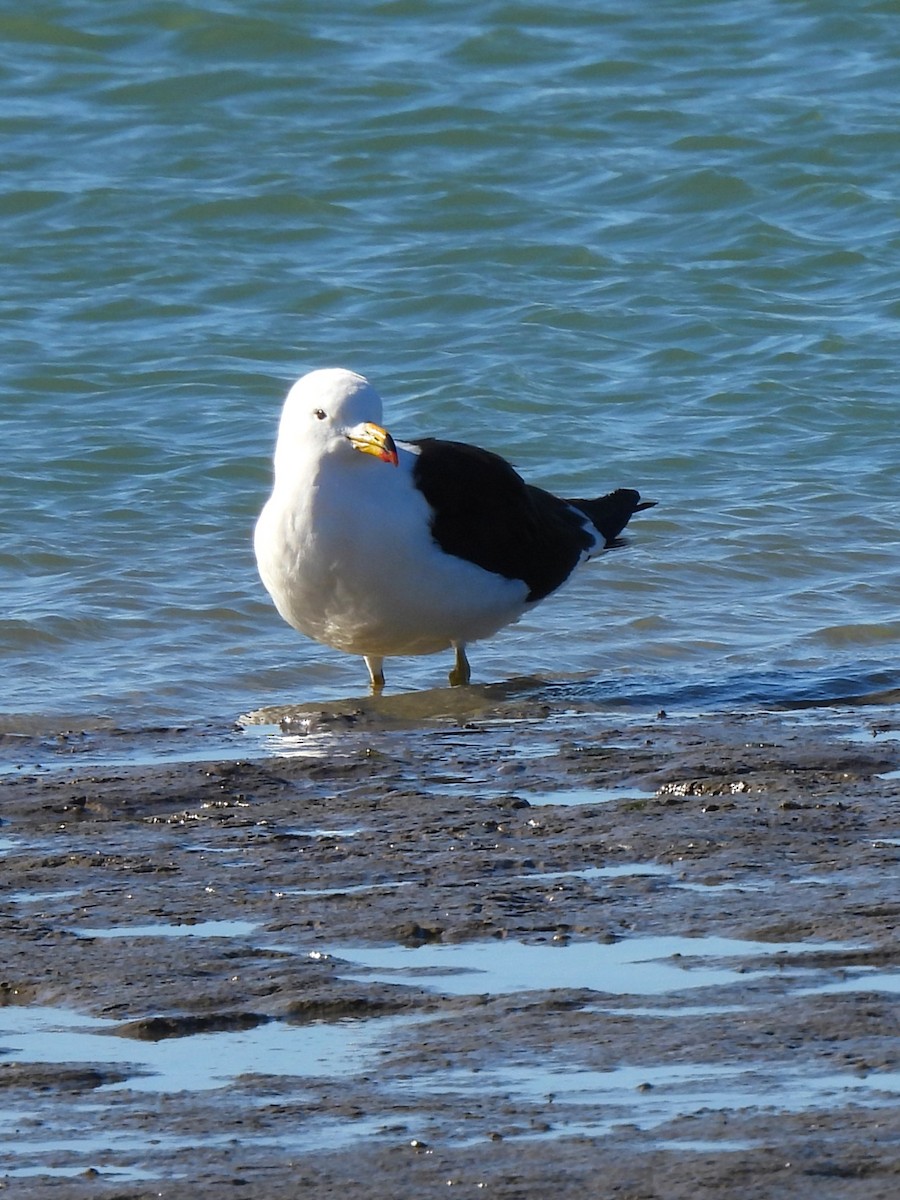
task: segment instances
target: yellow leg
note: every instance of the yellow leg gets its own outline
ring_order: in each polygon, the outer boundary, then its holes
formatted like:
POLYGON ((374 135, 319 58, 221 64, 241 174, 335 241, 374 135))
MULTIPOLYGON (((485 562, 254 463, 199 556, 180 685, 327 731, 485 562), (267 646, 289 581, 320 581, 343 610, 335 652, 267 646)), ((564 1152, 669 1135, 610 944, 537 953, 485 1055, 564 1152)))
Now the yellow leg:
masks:
POLYGON ((371 688, 372 692, 377 694, 384 688, 385 680, 383 672, 383 658, 378 656, 364 656, 364 660, 369 673, 371 688))
POLYGON ((454 646, 455 652, 455 661, 454 666, 449 675, 449 681, 451 686, 469 685, 471 677, 471 669, 465 651, 465 644, 458 644, 454 646))

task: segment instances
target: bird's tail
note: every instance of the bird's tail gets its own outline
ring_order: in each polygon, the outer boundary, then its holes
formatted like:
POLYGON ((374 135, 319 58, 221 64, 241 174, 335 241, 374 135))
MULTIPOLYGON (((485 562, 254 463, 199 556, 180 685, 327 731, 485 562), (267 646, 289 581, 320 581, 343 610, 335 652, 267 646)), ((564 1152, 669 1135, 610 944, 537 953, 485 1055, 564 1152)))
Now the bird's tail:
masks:
POLYGON ((620 488, 604 496, 594 499, 568 499, 567 503, 585 514, 604 539, 606 549, 620 544, 619 536, 635 513, 653 507, 658 502, 651 500, 642 500, 639 491, 632 489, 620 488))

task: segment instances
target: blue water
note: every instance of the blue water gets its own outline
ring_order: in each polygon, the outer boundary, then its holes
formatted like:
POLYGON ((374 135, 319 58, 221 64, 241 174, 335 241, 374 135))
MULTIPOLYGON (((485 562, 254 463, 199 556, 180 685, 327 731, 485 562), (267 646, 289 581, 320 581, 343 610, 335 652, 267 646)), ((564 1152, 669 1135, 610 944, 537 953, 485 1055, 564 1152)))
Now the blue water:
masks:
MULTIPOLYGON (((43 719, 229 719, 260 706, 363 692, 363 664, 304 640, 281 623, 256 577, 250 533, 267 491, 279 405, 291 380, 312 367, 341 364, 368 375, 385 397, 387 426, 398 436, 438 433, 486 445, 510 457, 530 480, 576 496, 634 484, 661 505, 635 521, 631 548, 590 566, 572 586, 470 656, 480 682, 531 674, 614 702, 715 704, 889 693, 900 684, 897 346, 900 341, 900 29, 894 3, 793 0, 512 3, 495 0, 336 0, 326 6, 287 0, 119 0, 114 4, 46 0, 0 13, 0 101, 3 363, 0 422, 7 448, 0 484, 0 722, 6 730, 43 719)), ((394 690, 440 685, 450 662, 424 658, 386 664, 394 690)))

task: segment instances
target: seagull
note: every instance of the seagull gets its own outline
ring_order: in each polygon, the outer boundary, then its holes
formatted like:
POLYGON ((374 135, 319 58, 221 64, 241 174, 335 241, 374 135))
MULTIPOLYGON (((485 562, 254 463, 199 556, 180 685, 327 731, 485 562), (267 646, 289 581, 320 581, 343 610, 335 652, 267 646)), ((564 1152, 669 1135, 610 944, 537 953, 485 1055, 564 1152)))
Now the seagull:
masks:
POLYGON ((365 377, 344 369, 317 369, 303 376, 290 389, 282 411, 274 457, 274 486, 255 527, 254 546, 260 577, 282 619, 302 634, 338 650, 364 657, 373 693, 384 687, 383 661, 387 656, 426 655, 452 649, 456 657, 448 679, 453 686, 468 684, 472 675, 465 648, 514 622, 567 581, 577 566, 614 545, 634 512, 653 506, 634 489, 621 488, 597 499, 562 499, 524 481, 508 462, 495 453, 468 444, 429 437, 396 442, 382 425, 382 399, 365 377))

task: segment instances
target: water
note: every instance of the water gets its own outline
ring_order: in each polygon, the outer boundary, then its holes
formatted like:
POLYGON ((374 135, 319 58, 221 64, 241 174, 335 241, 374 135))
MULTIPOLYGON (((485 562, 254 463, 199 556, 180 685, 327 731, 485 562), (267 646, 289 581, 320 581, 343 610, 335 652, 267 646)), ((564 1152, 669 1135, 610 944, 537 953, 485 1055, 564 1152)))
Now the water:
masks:
MULTIPOLYGON (((562 595, 471 655, 479 681, 536 673, 617 703, 740 702, 859 696, 898 688, 896 347, 900 314, 900 158, 895 73, 900 34, 893 3, 790 0, 564 3, 337 0, 333 3, 125 0, 112 6, 49 0, 0 14, 4 363, 0 407, 8 464, 0 479, 4 534, 0 543, 2 731, 51 720, 229 720, 250 708, 362 691, 363 665, 301 639, 280 622, 257 581, 249 538, 267 489, 278 409, 289 382, 310 367, 339 364, 367 373, 385 397, 387 425, 400 436, 439 431, 507 454, 531 480, 576 496, 629 483, 661 503, 634 523, 633 547, 592 566, 562 595)), ((409 690, 441 683, 449 663, 428 659, 389 664, 389 684, 409 690)))
POLYGON ((77 935, 86 938, 125 938, 170 937, 204 938, 213 937, 241 937, 249 934, 257 928, 256 922, 243 920, 212 920, 203 922, 185 923, 165 923, 161 922, 142 925, 125 925, 108 928, 77 928, 73 930, 77 935))
POLYGON ((221 1087, 243 1074, 272 1074, 348 1078, 375 1057, 382 1037, 398 1028, 398 1021, 317 1023, 300 1027, 278 1021, 243 1030, 197 1034, 151 1042, 116 1036, 115 1022, 99 1018, 88 1018, 65 1010, 37 1006, 32 1008, 5 1008, 0 1016, 0 1035, 7 1060, 23 1063, 114 1064, 122 1071, 122 1081, 103 1085, 109 1091, 131 1088, 152 1091, 196 1091, 221 1087))
MULTIPOLYGON (((630 1065, 608 1071, 584 1070, 576 1072, 552 1066, 546 1068, 507 1066, 495 1071, 472 1073, 471 1069, 449 1070, 428 1085, 435 1091, 468 1090, 475 1085, 482 1094, 489 1090, 545 1103, 553 1096, 553 1116, 559 1112, 558 1105, 600 1105, 601 1118, 580 1122, 567 1120, 557 1136, 612 1134, 626 1121, 643 1130, 658 1127, 667 1120, 717 1110, 735 1114, 751 1108, 776 1109, 784 1113, 832 1106, 838 1098, 864 1104, 889 1103, 900 1089, 900 1074, 893 1072, 862 1078, 840 1072, 810 1074, 780 1063, 771 1074, 757 1065, 744 1063, 726 1066, 630 1065)), ((658 1146, 672 1145, 687 1150, 691 1142, 659 1142, 658 1146)), ((712 1142, 707 1152, 719 1151, 718 1142, 712 1142)), ((733 1149, 747 1148, 747 1144, 730 1143, 733 1149)), ((422 1087, 418 1079, 412 1086, 422 1087)))
POLYGON ((412 983, 456 995, 484 995, 556 988, 590 989, 613 994, 661 995, 685 989, 727 985, 751 976, 737 959, 750 955, 771 957, 774 970, 779 970, 778 953, 803 953, 825 948, 843 948, 840 943, 763 943, 713 936, 692 938, 649 936, 610 943, 528 944, 512 940, 408 947, 403 946, 335 948, 335 954, 352 962, 347 978, 412 983), (734 965, 723 965, 722 959, 735 959, 734 965))
MULTIPOLYGON (((900 1089, 900 1073, 887 1071, 862 1074, 799 1064, 793 1059, 765 1062, 622 1064, 608 1070, 577 1068, 565 1060, 509 1061, 484 1069, 450 1066, 415 1075, 389 1073, 380 1083, 395 1106, 368 1114, 328 1111, 290 1115, 290 1104, 315 1099, 317 1082, 343 1081, 378 1069, 389 1046, 409 1037, 418 1021, 406 1017, 296 1027, 273 1021, 249 1030, 201 1034, 150 1043, 116 1036, 115 1022, 76 1016, 63 1008, 3 1009, 0 1031, 4 1050, 18 1063, 107 1063, 121 1079, 96 1088, 89 1097, 55 1110, 5 1111, 0 1117, 4 1176, 73 1176, 91 1168, 112 1181, 184 1177, 180 1154, 195 1144, 173 1118, 172 1096, 233 1088, 243 1074, 269 1080, 291 1079, 295 1088, 275 1095, 285 1121, 256 1120, 255 1108, 264 1114, 272 1098, 265 1095, 247 1103, 236 1126, 228 1110, 219 1111, 215 1130, 204 1130, 203 1146, 318 1154, 380 1139, 396 1147, 423 1121, 418 1105, 432 1106, 432 1097, 492 1098, 496 1111, 509 1112, 511 1100, 549 1111, 553 1121, 530 1130, 520 1126, 514 1136, 547 1138, 616 1136, 625 1127, 651 1130, 675 1119, 717 1111, 726 1120, 758 1109, 795 1113, 849 1103, 875 1108, 891 1105, 900 1089), (116 1103, 124 1090, 138 1107, 130 1109, 116 1103), (153 1106, 139 1106, 143 1095, 153 1106)), ((709 1152, 747 1149, 752 1143, 728 1138, 707 1143, 686 1138, 658 1142, 658 1146, 709 1152)), ((483 1143, 485 1133, 468 1119, 441 1143, 458 1148, 483 1143)))

